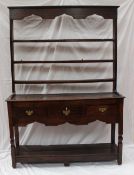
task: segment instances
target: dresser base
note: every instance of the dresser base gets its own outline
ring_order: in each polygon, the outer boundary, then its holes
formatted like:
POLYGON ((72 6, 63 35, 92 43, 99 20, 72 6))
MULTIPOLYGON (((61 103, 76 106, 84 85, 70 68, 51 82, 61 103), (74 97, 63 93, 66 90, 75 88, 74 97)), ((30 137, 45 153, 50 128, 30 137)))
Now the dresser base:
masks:
POLYGON ((85 162, 104 161, 108 161, 117 160, 118 164, 122 164, 122 151, 123 129, 123 103, 124 97, 117 93, 97 93, 93 94, 87 93, 89 94, 49 94, 45 95, 39 94, 21 94, 23 95, 14 94, 8 98, 8 109, 9 119, 10 135, 11 151, 12 161, 12 165, 15 169, 17 162, 24 163, 64 163, 65 166, 69 166, 70 163, 77 162, 85 162), (111 125, 111 143, 99 144, 91 144, 64 145, 42 146, 24 146, 20 145, 19 130, 19 126, 27 126, 28 124, 36 122, 44 124, 47 126, 57 126, 66 123, 77 125, 86 125, 97 120, 111 125), (118 136, 117 147, 115 144, 115 127, 116 123, 118 126, 118 136))
POLYGON ((89 162, 104 161, 108 161, 117 160, 117 149, 118 151, 116 144, 105 143, 103 144, 90 144, 70 145, 60 145, 40 146, 20 146, 18 150, 16 152, 16 164, 17 162, 24 163, 64 163, 65 166, 69 166, 70 163, 77 162, 89 162))

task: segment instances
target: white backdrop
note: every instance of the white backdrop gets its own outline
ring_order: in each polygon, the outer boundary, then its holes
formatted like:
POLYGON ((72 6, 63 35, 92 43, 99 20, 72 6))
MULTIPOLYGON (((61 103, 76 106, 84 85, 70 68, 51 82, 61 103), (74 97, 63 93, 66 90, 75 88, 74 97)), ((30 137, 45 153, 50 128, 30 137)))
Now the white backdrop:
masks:
MULTIPOLYGON (((9 135, 8 124, 7 109, 5 100, 11 93, 11 84, 10 61, 9 36, 9 14, 7 6, 22 5, 99 5, 120 5, 118 19, 118 91, 126 97, 124 105, 124 142, 128 144, 134 143, 134 116, 133 118, 134 110, 134 99, 133 92, 134 80, 133 76, 134 68, 134 61, 133 57, 134 53, 133 45, 134 41, 134 12, 134 0, 119 0, 115 2, 111 1, 101 0, 92 1, 88 0, 54 0, 41 0, 37 2, 36 0, 24 0, 19 2, 16 0, 0 0, 0 150, 9 150, 9 135)), ((25 37, 29 36, 30 38, 35 37, 62 38, 69 37, 74 38, 75 35, 78 38, 83 37, 87 38, 101 37, 105 36, 110 38, 110 22, 106 22, 100 16, 94 16, 88 17, 85 21, 81 20, 77 21, 72 19, 72 17, 65 15, 59 17, 52 21, 43 20, 39 17, 29 18, 25 19, 21 24, 16 24, 16 28, 20 27, 20 32, 15 35, 19 38, 21 33, 25 37), (45 34, 45 26, 49 27, 45 34), (70 33, 67 30, 72 29, 70 33), (64 30, 64 35, 61 34, 64 30), (86 30, 83 30, 84 26, 86 30), (37 34, 37 29, 38 31, 38 37, 37 34)), ((32 124, 25 128, 20 128, 21 141, 20 139, 21 144, 58 144, 69 143, 67 144, 76 143, 89 143, 104 142, 109 141, 110 135, 110 126, 98 121, 85 126, 75 126, 67 124, 56 127, 46 127, 38 123, 32 124)), ((22 45, 16 47, 17 52, 16 59, 36 59, 38 55, 39 60, 46 59, 67 58, 74 59, 80 59, 84 57, 84 59, 93 58, 101 59, 102 58, 106 59, 110 52, 110 44, 104 44, 102 48, 99 44, 88 45, 83 43, 84 44, 77 44, 75 48, 72 44, 67 45, 53 44, 50 48, 50 44, 45 44, 45 47, 37 47, 37 45, 31 45, 29 50, 22 45), (94 46, 95 50, 91 51, 94 46), (99 50, 102 49, 103 53, 99 50)), ((37 78, 57 79, 62 78, 66 79, 71 77, 67 74, 71 72, 72 78, 86 78, 87 73, 90 69, 89 65, 81 67, 78 66, 74 67, 63 67, 52 65, 46 68, 41 65, 39 69, 43 74, 39 74, 37 69, 33 66, 27 67, 17 67, 17 78, 24 78, 28 79, 37 78), (60 77, 62 72, 64 73, 64 76, 60 77), (21 74, 23 70, 24 74, 21 74), (49 74, 46 74, 48 70, 49 74)), ((85 93, 88 89, 98 91, 99 89, 103 90, 107 90, 109 86, 104 87, 102 84, 98 84, 94 90, 94 86, 81 87, 79 88, 72 86, 67 88, 64 86, 57 88, 57 86, 42 86, 34 88, 33 87, 25 86, 18 87, 18 89, 25 93, 34 92, 48 93, 59 92, 79 92, 84 91, 85 93)), ((97 65, 95 65, 93 70, 98 70, 98 66, 103 78, 110 75, 110 64, 108 68, 97 65)), ((98 74, 90 74, 93 79, 93 76, 98 77, 98 74)))

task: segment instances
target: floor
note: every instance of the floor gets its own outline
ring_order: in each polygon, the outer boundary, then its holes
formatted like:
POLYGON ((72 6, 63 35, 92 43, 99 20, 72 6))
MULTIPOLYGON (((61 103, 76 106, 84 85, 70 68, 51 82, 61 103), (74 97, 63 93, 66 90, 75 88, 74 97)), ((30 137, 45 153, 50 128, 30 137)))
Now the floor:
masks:
POLYGON ((75 174, 80 175, 134 175, 134 145, 125 145, 123 151, 123 164, 120 166, 116 164, 116 161, 111 162, 93 163, 75 163, 70 165, 72 166, 68 167, 64 167, 63 164, 33 164, 35 165, 27 164, 23 165, 21 164, 17 164, 17 168, 15 169, 14 170, 11 166, 11 161, 10 152, 0 152, 0 175, 46 175, 77 175, 75 174))

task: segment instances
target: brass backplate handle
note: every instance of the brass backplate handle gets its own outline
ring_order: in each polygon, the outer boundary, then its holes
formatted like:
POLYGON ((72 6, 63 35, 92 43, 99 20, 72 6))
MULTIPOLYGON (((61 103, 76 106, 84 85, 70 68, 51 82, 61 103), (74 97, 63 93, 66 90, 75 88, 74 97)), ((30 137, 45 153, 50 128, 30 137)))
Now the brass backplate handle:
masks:
POLYGON ((62 111, 62 113, 66 116, 68 116, 70 114, 71 110, 70 109, 69 110, 67 106, 65 109, 65 110, 62 111))
POLYGON ((24 112, 28 115, 26 116, 32 116, 34 112, 33 110, 27 110, 24 112))
POLYGON ((99 111, 103 113, 107 111, 107 107, 99 107, 99 111))

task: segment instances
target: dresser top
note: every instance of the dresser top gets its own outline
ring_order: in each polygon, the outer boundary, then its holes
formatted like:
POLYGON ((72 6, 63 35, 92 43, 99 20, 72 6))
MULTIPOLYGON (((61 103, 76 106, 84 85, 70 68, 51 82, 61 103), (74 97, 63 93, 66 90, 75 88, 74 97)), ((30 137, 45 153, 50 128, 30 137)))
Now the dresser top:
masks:
POLYGON ((108 93, 76 93, 60 94, 13 94, 6 100, 9 101, 33 101, 31 102, 36 101, 55 101, 59 100, 57 101, 68 100, 76 100, 97 99, 111 99, 124 98, 123 96, 117 93, 110 92, 108 93))
POLYGON ((98 8, 102 8, 100 7, 107 8, 117 8, 120 6, 112 6, 108 5, 110 6, 106 5, 102 6, 103 5, 66 5, 60 6, 62 5, 58 6, 54 6, 56 5, 52 6, 10 6, 7 8, 12 9, 36 9, 51 8, 72 8, 70 7, 75 8, 95 8, 93 7, 98 8))

